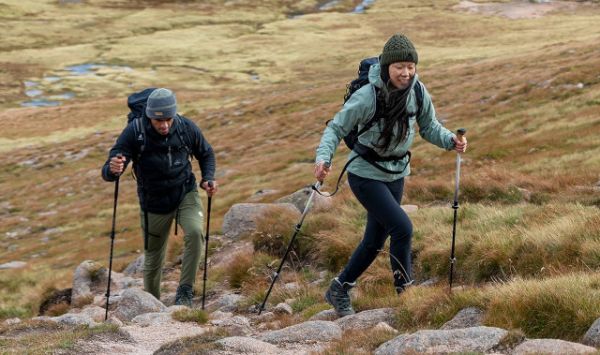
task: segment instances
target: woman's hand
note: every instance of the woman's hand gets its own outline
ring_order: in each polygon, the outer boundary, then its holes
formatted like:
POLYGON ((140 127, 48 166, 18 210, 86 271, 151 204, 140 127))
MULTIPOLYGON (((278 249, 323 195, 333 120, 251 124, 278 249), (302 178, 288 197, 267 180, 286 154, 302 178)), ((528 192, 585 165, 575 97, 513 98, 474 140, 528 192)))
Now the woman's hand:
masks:
POLYGON ((467 145, 467 140, 465 136, 462 136, 462 141, 458 139, 456 135, 453 135, 452 138, 454 142, 454 150, 459 153, 463 153, 466 151, 467 145))
POLYGON ((327 164, 323 161, 318 161, 320 162, 316 163, 314 171, 314 175, 317 180, 322 183, 329 173, 331 169, 331 165, 327 164))

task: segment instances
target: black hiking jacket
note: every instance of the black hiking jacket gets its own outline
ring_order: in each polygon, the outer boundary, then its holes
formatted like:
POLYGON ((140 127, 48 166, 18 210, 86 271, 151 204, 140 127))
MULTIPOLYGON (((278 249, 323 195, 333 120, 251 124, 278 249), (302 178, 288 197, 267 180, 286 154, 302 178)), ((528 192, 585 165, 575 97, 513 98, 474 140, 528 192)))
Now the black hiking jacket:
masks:
POLYGON ((202 180, 214 180, 216 162, 213 150, 195 123, 185 117, 177 115, 170 130, 168 135, 164 136, 155 131, 147 118, 141 120, 145 127, 145 143, 138 139, 139 133, 135 127, 135 121, 131 122, 123 131, 110 151, 109 156, 102 169, 102 178, 107 181, 115 181, 117 177, 110 172, 109 163, 111 158, 120 153, 127 158, 125 167, 133 160, 133 168, 137 182, 137 191, 142 211, 161 214, 169 213, 177 209, 184 198, 185 194, 196 189, 196 179, 192 171, 192 166, 189 158, 190 154, 198 160, 202 175, 202 180), (144 150, 140 152, 143 144, 144 150))

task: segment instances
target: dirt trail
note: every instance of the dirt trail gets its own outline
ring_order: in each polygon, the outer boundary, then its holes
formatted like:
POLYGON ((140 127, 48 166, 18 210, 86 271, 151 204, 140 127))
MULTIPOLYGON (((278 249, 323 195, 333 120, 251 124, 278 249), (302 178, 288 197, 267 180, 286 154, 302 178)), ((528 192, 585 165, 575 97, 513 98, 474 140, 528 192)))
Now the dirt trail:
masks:
POLYGON ((78 350, 90 354, 118 354, 141 355, 153 354, 157 350, 164 344, 180 338, 199 335, 205 332, 209 329, 207 326, 203 327, 191 322, 182 323, 174 321, 169 323, 153 325, 144 327, 137 325, 130 325, 119 328, 128 333, 134 342, 128 342, 115 340, 111 341, 96 341, 79 344, 78 350))

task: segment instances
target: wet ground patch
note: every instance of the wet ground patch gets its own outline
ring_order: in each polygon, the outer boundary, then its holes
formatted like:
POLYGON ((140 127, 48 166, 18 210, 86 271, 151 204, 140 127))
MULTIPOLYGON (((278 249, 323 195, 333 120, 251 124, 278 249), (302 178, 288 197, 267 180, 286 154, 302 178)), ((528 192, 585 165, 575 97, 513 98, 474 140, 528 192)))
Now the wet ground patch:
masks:
POLYGON ((127 73, 134 70, 129 66, 94 63, 85 63, 65 67, 64 69, 54 71, 44 76, 40 79, 31 79, 23 81, 24 90, 24 94, 31 99, 21 102, 21 107, 49 107, 61 105, 64 101, 73 99, 78 95, 69 88, 69 84, 65 84, 65 81, 79 77, 88 80, 92 80, 96 77, 99 77, 117 73, 127 73))

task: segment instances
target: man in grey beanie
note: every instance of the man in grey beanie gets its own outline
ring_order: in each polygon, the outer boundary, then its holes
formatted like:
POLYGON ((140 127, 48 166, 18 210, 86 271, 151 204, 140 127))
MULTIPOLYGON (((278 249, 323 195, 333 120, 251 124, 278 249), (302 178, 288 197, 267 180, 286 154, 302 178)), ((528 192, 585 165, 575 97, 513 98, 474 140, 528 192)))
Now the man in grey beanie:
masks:
POLYGON ((203 178, 198 185, 210 196, 217 192, 217 184, 214 178, 215 168, 215 158, 213 150, 195 123, 177 113, 177 104, 175 94, 169 89, 159 88, 153 90, 147 99, 144 117, 134 119, 123 131, 110 151, 108 159, 102 169, 102 175, 105 181, 114 181, 122 174, 129 162, 133 160, 133 168, 136 178, 141 211, 140 215, 144 238, 145 253, 144 272, 144 289, 160 300, 160 287, 168 237, 173 221, 182 227, 184 234, 184 250, 180 281, 176 296, 176 304, 192 307, 193 289, 202 251, 203 237, 203 209, 196 185, 196 179, 192 171, 191 156, 197 158, 203 178))

